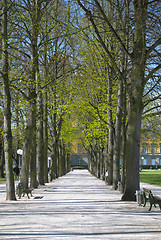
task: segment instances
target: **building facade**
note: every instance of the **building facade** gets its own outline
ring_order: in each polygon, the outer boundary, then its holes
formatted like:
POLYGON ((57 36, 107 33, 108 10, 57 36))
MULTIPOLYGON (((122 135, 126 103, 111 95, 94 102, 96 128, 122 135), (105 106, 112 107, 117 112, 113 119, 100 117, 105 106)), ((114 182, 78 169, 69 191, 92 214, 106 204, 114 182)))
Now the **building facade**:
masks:
POLYGON ((140 157, 140 166, 143 168, 160 168, 161 166, 161 136, 153 133, 151 132, 150 132, 143 136, 142 136, 141 140, 140 157))

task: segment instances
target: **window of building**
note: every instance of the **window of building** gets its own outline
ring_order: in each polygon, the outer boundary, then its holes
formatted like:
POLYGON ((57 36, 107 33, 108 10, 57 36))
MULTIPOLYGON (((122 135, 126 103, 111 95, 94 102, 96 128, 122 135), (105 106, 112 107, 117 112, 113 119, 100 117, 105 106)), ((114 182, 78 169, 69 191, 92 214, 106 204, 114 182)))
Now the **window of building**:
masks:
POLYGON ((81 165, 81 159, 79 157, 78 161, 78 165, 81 165))
POLYGON ((161 142, 159 145, 159 153, 161 153, 161 142))
POLYGON ((148 165, 151 165, 150 159, 148 159, 148 165))
POLYGON ((159 165, 160 163, 160 159, 158 157, 156 160, 156 165, 159 165))
POLYGON ((156 161, 153 157, 152 161, 152 165, 156 165, 156 161))
POLYGON ((143 161, 143 165, 147 165, 147 161, 144 157, 143 161))
POLYGON ((155 140, 156 138, 154 134, 152 132, 151 136, 151 140, 155 140))
POLYGON ((156 144, 152 143, 151 146, 151 153, 156 153, 156 144))
POLYGON ((147 152, 147 144, 145 142, 142 146, 142 154, 146 154, 147 152))

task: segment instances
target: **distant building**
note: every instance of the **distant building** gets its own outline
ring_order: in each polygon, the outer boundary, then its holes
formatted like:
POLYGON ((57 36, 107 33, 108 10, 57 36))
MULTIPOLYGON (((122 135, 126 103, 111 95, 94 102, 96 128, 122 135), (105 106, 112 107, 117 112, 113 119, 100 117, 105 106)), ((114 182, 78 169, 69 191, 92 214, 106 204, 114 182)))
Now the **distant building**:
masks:
POLYGON ((86 154, 78 154, 80 155, 76 154, 72 154, 71 157, 71 167, 76 166, 84 166, 86 169, 88 166, 88 159, 86 154))
POLYGON ((161 136, 158 135, 151 132, 150 132, 143 136, 142 136, 141 140, 140 153, 140 166, 148 168, 150 167, 155 168, 161 167, 161 136))
POLYGON ((78 143, 77 141, 73 143, 72 146, 71 162, 71 167, 78 166, 85 167, 83 168, 88 168, 88 155, 84 148, 83 147, 81 143, 78 143))

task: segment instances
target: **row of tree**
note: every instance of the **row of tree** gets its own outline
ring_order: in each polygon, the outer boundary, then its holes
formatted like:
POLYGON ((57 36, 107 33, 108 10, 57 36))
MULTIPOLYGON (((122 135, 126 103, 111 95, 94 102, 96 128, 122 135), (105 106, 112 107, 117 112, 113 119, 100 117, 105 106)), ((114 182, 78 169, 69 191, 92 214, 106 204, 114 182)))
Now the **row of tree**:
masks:
POLYGON ((36 159, 38 159, 38 180, 41 185, 48 181, 48 152, 51 151, 50 174, 50 180, 67 172, 70 166, 69 157, 69 143, 62 138, 66 133, 66 128, 61 134, 62 125, 67 112, 66 106, 70 100, 70 75, 73 70, 70 59, 72 51, 72 36, 70 36, 69 22, 70 16, 70 10, 64 1, 17 1, 7 1, 2 1, 1 18, 1 40, 2 51, 1 58, 2 64, 1 73, 1 77, 3 85, 3 93, 4 99, 3 103, 4 121, 4 129, 3 133, 6 171, 7 193, 7 199, 15 200, 15 191, 13 175, 13 149, 15 154, 18 148, 23 148, 23 155, 21 171, 21 181, 25 187, 28 187, 30 178, 30 187, 37 187, 37 166, 36 159), (11 120, 11 111, 12 113, 12 123, 11 120))
POLYGON ((139 159, 141 126, 142 118, 146 119, 143 124, 148 128, 150 125, 147 119, 152 123, 153 118, 160 116, 160 69, 161 65, 160 58, 161 39, 160 34, 160 16, 161 4, 157 1, 142 0, 104 1, 93 0, 88 2, 77 0, 76 2, 59 0, 24 0, 18 1, 2 0, 0 19, 1 33, 1 78, 3 85, 3 103, 4 123, 2 135, 4 140, 4 149, 7 186, 7 199, 15 200, 15 191, 12 168, 13 162, 13 153, 16 153, 17 149, 23 147, 23 155, 21 173, 21 180, 26 188, 29 184, 29 176, 31 187, 37 187, 37 170, 36 157, 38 161, 38 180, 41 185, 48 181, 48 155, 50 151, 51 160, 49 168, 50 180, 62 175, 70 169, 70 163, 71 143, 77 138, 84 146, 89 154, 89 170, 98 177, 104 174, 105 170, 109 171, 108 183, 113 185, 113 189, 117 189, 117 184, 120 179, 120 159, 121 161, 121 183, 124 200, 134 200, 136 191, 139 187, 139 159))
MULTIPOLYGON (((160 31, 160 12, 161 4, 157 1, 144 1, 140 0, 132 1, 106 1, 102 2, 95 0, 87 3, 87 2, 77 0, 80 7, 86 16, 86 27, 88 24, 88 30, 83 30, 86 37, 86 42, 83 46, 82 56, 81 54, 83 72, 78 77, 78 85, 81 78, 86 102, 83 101, 84 109, 81 101, 79 116, 83 114, 82 125, 86 135, 87 145, 91 156, 90 169, 99 177, 107 168, 109 172, 109 184, 113 184, 113 188, 117 190, 117 183, 121 179, 121 189, 123 193, 122 200, 134 200, 136 190, 140 188, 139 173, 141 123, 146 131, 152 130, 151 125, 155 125, 154 116, 158 123, 160 119, 161 107, 160 100, 161 96, 160 59, 160 48, 161 44, 160 31)), ((153 130, 160 134, 160 132, 153 127, 153 130)), ((82 30, 84 25, 83 21, 82 30)))

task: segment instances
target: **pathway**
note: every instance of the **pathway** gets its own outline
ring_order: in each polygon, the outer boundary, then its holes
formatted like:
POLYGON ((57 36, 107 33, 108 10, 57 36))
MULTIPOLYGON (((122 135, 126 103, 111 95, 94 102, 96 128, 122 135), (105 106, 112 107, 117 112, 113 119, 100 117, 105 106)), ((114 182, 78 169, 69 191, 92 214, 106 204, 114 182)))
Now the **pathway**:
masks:
MULTIPOLYGON (((56 240, 78 240, 82 239, 87 240, 93 239, 100 240, 120 239, 137 240, 146 239, 153 240, 151 239, 160 240, 161 238, 161 212, 158 207, 156 209, 152 207, 152 212, 148 212, 148 206, 144 208, 139 206, 136 202, 126 202, 120 201, 121 197, 119 191, 113 191, 110 186, 105 185, 103 181, 98 179, 93 176, 86 170, 75 170, 64 176, 33 191, 34 196, 29 199, 26 196, 19 200, 15 201, 5 201, 5 187, 2 183, 0 186, 0 240, 10 239, 47 240, 53 239, 56 240)), ((159 192, 160 188, 153 186, 155 192, 159 192)))

